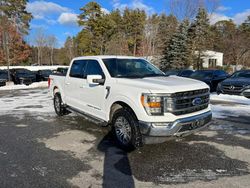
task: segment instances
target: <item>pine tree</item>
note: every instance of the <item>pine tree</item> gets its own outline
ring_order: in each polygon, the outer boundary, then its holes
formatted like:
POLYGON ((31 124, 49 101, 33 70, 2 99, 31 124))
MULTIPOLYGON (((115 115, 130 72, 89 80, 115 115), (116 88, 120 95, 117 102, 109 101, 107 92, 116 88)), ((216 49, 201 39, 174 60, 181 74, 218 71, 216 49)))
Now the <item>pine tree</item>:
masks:
POLYGON ((210 38, 211 40, 211 29, 210 27, 208 15, 205 9, 203 8, 199 8, 198 13, 195 19, 190 28, 189 33, 190 41, 192 45, 192 51, 193 57, 196 57, 195 62, 196 60, 196 64, 194 65, 197 69, 201 69, 202 67, 203 62, 202 61, 202 57, 204 56, 204 52, 210 48, 211 43, 210 38))
POLYGON ((159 26, 157 36, 157 40, 156 44, 157 46, 157 50, 159 53, 159 55, 162 55, 164 51, 166 45, 168 45, 174 33, 177 31, 178 27, 178 21, 175 16, 171 15, 167 16, 166 14, 161 14, 159 17, 159 26))
POLYGON ((186 19, 185 21, 184 21, 180 24, 178 29, 176 33, 175 33, 170 41, 166 46, 164 51, 164 55, 161 62, 161 68, 164 72, 165 71, 169 69, 177 69, 188 68, 190 64, 190 51, 188 35, 189 23, 186 19))

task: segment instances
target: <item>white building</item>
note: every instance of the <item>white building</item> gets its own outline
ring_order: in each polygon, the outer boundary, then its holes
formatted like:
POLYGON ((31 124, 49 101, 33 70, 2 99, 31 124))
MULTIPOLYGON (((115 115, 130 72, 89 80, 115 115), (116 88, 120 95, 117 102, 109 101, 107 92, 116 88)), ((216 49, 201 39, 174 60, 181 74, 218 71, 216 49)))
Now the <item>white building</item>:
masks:
POLYGON ((222 67, 223 65, 223 53, 212 51, 208 51, 210 50, 203 52, 202 56, 203 66, 205 68, 211 68, 222 67))

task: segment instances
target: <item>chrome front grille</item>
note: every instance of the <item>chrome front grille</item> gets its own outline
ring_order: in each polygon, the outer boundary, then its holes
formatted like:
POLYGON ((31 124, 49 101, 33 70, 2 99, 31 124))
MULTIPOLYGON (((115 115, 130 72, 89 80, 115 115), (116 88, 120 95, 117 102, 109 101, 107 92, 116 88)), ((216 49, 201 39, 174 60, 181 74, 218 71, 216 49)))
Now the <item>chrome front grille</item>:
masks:
POLYGON ((209 94, 209 89, 200 89, 202 90, 197 90, 182 92, 175 93, 170 96, 165 98, 164 112, 167 112, 172 113, 175 115, 182 115, 186 114, 191 113, 205 109, 208 107, 210 99, 209 94), (199 104, 194 104, 195 99, 199 99, 199 104))
POLYGON ((241 93, 244 87, 239 85, 223 85, 222 88, 223 93, 241 93))

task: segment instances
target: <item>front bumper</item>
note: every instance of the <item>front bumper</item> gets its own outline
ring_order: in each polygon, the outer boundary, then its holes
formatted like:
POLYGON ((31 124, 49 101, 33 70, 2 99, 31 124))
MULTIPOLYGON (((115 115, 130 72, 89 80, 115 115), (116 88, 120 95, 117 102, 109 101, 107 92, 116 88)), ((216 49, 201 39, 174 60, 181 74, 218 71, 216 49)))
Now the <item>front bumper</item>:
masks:
POLYGON ((161 143, 173 138, 186 136, 198 131, 208 126, 211 121, 212 117, 212 112, 210 111, 205 113, 198 115, 190 117, 177 120, 174 122, 168 122, 167 121, 166 126, 155 126, 151 123, 140 121, 140 123, 139 121, 141 134, 143 135, 143 141, 145 144, 160 143, 161 143))

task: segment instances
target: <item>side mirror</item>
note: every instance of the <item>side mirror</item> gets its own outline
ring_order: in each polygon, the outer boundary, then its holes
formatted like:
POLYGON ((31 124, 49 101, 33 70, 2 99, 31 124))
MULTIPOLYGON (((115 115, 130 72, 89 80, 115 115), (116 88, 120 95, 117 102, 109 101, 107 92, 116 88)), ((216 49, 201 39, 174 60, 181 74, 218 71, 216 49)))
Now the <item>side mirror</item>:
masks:
POLYGON ((105 81, 105 79, 103 79, 101 75, 88 75, 87 78, 87 82, 91 85, 103 85, 105 81))

